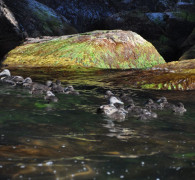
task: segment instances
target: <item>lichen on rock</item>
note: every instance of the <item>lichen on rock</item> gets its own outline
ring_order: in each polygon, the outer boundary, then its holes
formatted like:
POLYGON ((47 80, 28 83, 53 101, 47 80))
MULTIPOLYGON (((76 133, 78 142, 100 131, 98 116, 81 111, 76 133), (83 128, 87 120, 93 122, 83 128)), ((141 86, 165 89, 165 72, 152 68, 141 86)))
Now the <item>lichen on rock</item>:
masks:
POLYGON ((141 68, 146 68, 151 67, 155 65, 161 64, 165 62, 161 55, 160 55, 152 44, 144 39, 139 35, 131 31, 113 30, 115 31, 95 31, 87 33, 71 35, 72 36, 63 36, 55 38, 51 40, 46 41, 37 43, 27 44, 22 45, 16 48, 9 53, 6 59, 3 63, 9 66, 38 67, 61 66, 69 66, 88 67, 86 68, 92 67, 108 69, 118 69, 141 68))

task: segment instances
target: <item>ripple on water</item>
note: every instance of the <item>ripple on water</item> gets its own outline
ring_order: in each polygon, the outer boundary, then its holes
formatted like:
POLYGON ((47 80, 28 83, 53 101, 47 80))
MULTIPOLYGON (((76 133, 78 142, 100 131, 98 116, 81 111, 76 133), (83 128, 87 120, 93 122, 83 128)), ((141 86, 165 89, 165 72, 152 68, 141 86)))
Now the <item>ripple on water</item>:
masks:
MULTIPOLYGON (((120 94, 121 88, 117 86, 113 86, 100 80, 104 73, 94 76, 90 76, 88 81, 87 76, 69 75, 64 78, 64 73, 56 75, 50 74, 40 77, 37 74, 33 76, 42 83, 47 79, 54 79, 58 76, 62 81, 64 86, 67 84, 74 84, 81 94, 80 96, 61 95, 57 95, 59 102, 55 104, 46 104, 42 96, 32 96, 24 89, 0 85, 0 179, 18 179, 22 178, 27 179, 91 179, 146 179, 144 178, 153 179, 191 179, 195 176, 194 172, 195 164, 195 156, 194 152, 195 144, 195 135, 194 131, 195 127, 195 110, 194 91, 183 92, 151 91, 142 91, 125 88, 124 91, 131 94, 136 103, 140 105, 148 98, 157 99, 162 96, 166 96, 173 104, 181 100, 184 104, 188 111, 182 116, 175 115, 168 111, 158 111, 158 119, 153 119, 146 121, 141 121, 134 117, 128 117, 125 121, 121 122, 114 121, 102 115, 96 113, 96 109, 102 104, 106 103, 103 97, 106 90, 110 88, 116 93, 120 94)), ((25 72, 26 76, 30 75, 25 72)))

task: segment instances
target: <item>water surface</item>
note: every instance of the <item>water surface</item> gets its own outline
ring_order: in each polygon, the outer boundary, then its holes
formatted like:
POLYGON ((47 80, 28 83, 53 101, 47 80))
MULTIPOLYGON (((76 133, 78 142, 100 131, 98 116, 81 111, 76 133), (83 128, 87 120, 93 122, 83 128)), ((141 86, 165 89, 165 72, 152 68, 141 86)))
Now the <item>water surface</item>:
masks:
POLYGON ((158 119, 153 119, 146 121, 141 121, 134 117, 128 117, 125 121, 121 122, 114 121, 100 114, 96 114, 96 109, 101 105, 107 103, 104 99, 104 93, 108 88, 118 94, 122 91, 121 86, 114 85, 105 81, 105 77, 112 73, 106 71, 95 73, 80 73, 44 71, 38 70, 35 73, 23 70, 15 70, 13 74, 19 74, 25 76, 30 76, 35 80, 39 82, 44 82, 48 79, 54 80, 59 78, 63 83, 63 85, 72 84, 80 92, 80 96, 57 94, 60 102, 47 104, 44 100, 42 95, 38 96, 30 95, 26 89, 12 87, 0 84, 0 180, 14 179, 49 180, 57 179, 61 180, 66 179, 106 179, 110 180, 123 179, 131 179, 138 180, 145 179, 158 180, 167 179, 165 180, 191 179, 195 179, 195 91, 148 91, 132 89, 129 87, 122 88, 125 92, 130 94, 138 105, 142 105, 149 97, 155 99, 165 95, 171 103, 183 102, 188 111, 182 116, 176 115, 169 111, 158 111, 158 119))

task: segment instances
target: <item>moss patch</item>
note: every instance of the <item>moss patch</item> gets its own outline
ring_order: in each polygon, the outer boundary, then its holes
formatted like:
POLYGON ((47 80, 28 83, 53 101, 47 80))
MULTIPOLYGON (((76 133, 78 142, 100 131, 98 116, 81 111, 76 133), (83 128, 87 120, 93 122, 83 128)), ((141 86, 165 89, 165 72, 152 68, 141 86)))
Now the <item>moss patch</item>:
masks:
POLYGON ((9 53, 4 63, 9 66, 32 67, 68 66, 89 67, 93 67, 107 69, 117 69, 140 68, 147 68, 156 65, 166 63, 151 43, 148 42, 136 33, 129 31, 121 31, 96 31, 77 35, 60 37, 46 42, 23 45, 16 48, 9 53))
POLYGON ((150 89, 161 90, 195 90, 195 59, 191 59, 193 60, 178 61, 164 64, 156 66, 154 68, 146 70, 139 70, 135 71, 121 72, 121 74, 114 77, 112 77, 110 81, 114 82, 114 84, 120 84, 123 86, 128 86, 128 85, 135 88, 150 89))

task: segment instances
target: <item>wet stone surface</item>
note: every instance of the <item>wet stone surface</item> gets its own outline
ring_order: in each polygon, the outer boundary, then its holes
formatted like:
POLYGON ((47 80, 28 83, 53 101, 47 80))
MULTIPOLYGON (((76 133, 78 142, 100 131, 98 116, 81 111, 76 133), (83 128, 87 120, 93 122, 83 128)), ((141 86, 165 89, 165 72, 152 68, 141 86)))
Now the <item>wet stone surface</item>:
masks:
POLYGON ((63 87, 71 83, 80 92, 80 96, 76 96, 61 94, 56 94, 59 100, 58 103, 52 103, 48 104, 44 101, 43 96, 31 95, 27 90, 0 84, 0 179, 31 179, 35 180, 44 179, 50 180, 57 179, 151 179, 160 180, 164 179, 168 180, 189 179, 194 179, 195 175, 195 142, 194 138, 195 120, 195 91, 163 91, 141 90, 131 89, 127 87, 123 88, 119 85, 103 80, 110 73, 98 72, 95 74, 88 72, 78 74, 69 72, 36 71, 35 73, 19 70, 12 71, 14 75, 31 76, 33 80, 40 82, 44 82, 49 79, 52 80, 61 79, 63 87), (137 105, 142 105, 149 98, 156 100, 162 96, 166 96, 171 103, 176 103, 181 101, 185 105, 187 112, 182 116, 176 115, 169 111, 157 111, 158 118, 145 121, 141 121, 134 117, 128 117, 122 122, 114 121, 103 115, 96 113, 97 108, 101 105, 107 103, 104 97, 104 92, 110 88, 114 93, 119 94, 122 90, 132 96, 137 105))

